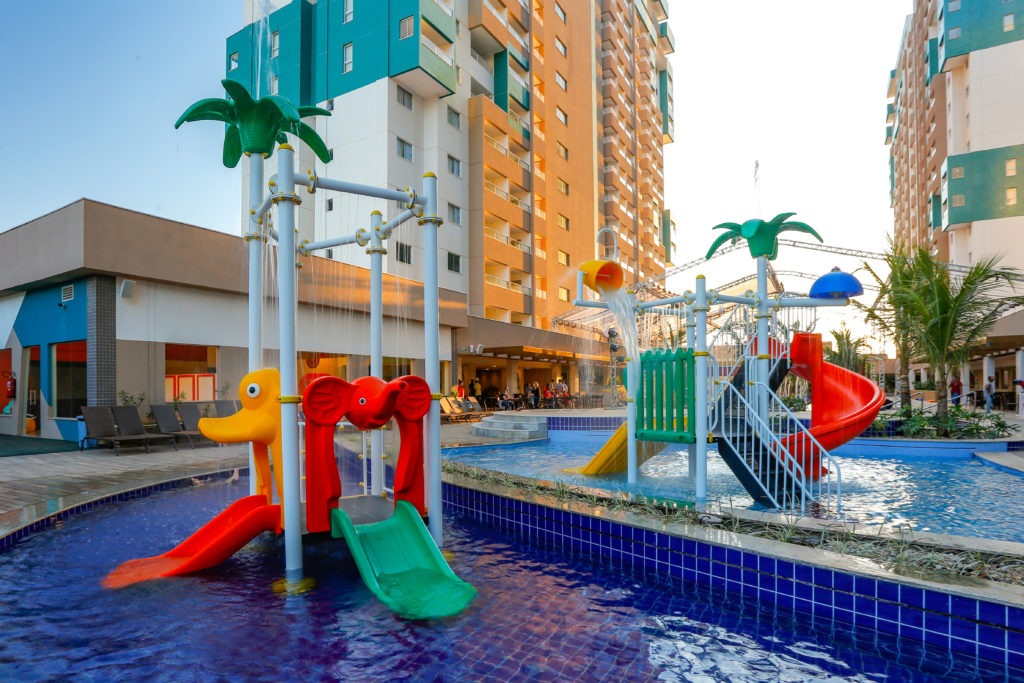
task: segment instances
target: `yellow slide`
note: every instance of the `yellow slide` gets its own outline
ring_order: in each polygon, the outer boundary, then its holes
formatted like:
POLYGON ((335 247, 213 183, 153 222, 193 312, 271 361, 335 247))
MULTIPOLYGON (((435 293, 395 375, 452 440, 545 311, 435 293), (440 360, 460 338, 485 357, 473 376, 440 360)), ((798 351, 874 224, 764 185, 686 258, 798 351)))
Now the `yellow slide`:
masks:
MULTIPOLYGON (((585 467, 566 469, 565 472, 592 475, 625 472, 628 467, 627 457, 628 453, 627 437, 628 429, 627 422, 623 422, 612 435, 591 461, 585 467)), ((638 441, 637 459, 639 465, 663 451, 667 444, 663 442, 638 441)))

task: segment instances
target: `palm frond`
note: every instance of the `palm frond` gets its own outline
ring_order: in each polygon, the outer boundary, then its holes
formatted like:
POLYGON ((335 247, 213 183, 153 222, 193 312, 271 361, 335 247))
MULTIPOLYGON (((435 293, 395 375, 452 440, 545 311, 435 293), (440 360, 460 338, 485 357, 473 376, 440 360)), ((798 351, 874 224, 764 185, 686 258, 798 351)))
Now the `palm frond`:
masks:
POLYGON ((218 98, 206 98, 193 103, 178 119, 174 125, 175 129, 179 128, 183 123, 204 120, 212 120, 232 124, 236 122, 236 114, 233 104, 226 100, 218 98))

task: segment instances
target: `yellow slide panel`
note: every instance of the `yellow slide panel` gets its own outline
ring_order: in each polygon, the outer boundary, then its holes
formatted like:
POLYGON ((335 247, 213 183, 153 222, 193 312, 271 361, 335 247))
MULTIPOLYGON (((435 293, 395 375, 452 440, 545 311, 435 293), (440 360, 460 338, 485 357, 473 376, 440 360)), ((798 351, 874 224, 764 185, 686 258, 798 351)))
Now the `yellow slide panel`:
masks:
MULTIPOLYGON (((616 430, 591 461, 585 467, 566 469, 565 472, 589 475, 605 474, 625 472, 628 467, 628 447, 627 443, 628 423, 624 421, 616 430)), ((638 441, 637 457, 638 465, 663 451, 666 445, 664 442, 656 442, 638 441)))

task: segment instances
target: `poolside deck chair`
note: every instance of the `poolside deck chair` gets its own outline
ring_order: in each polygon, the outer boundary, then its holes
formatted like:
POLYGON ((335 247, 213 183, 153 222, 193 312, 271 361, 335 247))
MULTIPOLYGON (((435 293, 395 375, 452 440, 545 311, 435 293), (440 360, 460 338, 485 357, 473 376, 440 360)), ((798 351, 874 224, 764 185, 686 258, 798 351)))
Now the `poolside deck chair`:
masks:
POLYGON ((493 415, 493 411, 484 409, 476 397, 470 397, 465 400, 466 410, 481 417, 485 417, 493 415))
POLYGON ((197 404, 193 403, 182 403, 178 405, 178 412, 181 417, 182 423, 186 431, 198 431, 198 421, 203 417, 197 404))
POLYGON ((238 407, 235 400, 216 400, 214 403, 215 410, 218 418, 228 417, 235 414, 238 410, 238 407))
POLYGON ((145 447, 148 453, 148 445, 144 435, 128 436, 118 435, 111 407, 107 406, 82 406, 81 411, 86 427, 86 436, 79 442, 81 451, 84 447, 84 442, 88 439, 110 443, 116 455, 120 455, 119 446, 123 444, 132 444, 145 447))
POLYGON ((144 438, 147 454, 151 443, 171 443, 177 451, 176 438, 172 435, 146 432, 137 406, 113 406, 111 410, 120 437, 139 437, 144 438))
POLYGON ((449 397, 442 397, 439 401, 442 421, 449 423, 467 422, 470 418, 462 410, 457 408, 449 397))
POLYGON ((195 449, 195 443, 205 438, 198 430, 185 430, 180 422, 173 406, 166 404, 150 405, 157 422, 158 428, 161 434, 166 434, 174 436, 175 438, 182 437, 187 438, 191 448, 195 449))

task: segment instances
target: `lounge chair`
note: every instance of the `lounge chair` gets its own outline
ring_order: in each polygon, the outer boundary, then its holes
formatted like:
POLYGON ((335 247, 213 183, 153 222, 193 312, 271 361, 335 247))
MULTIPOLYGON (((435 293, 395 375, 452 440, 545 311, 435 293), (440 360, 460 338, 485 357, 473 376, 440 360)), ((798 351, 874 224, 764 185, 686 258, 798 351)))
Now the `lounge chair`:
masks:
POLYGON ((188 439, 191 448, 195 448, 196 441, 206 438, 197 430, 193 431, 185 430, 180 422, 173 406, 166 404, 160 404, 158 405, 151 405, 160 433, 171 435, 175 437, 184 437, 188 439))
POLYGON ((468 422, 471 418, 455 406, 450 398, 446 397, 442 397, 439 402, 441 413, 441 418, 448 423, 468 422))
POLYGON ((194 403, 182 403, 178 405, 178 413, 180 414, 182 423, 184 427, 185 431, 198 431, 198 422, 202 417, 198 405, 194 403))
POLYGON ((146 432, 137 407, 133 406, 113 406, 111 410, 120 437, 140 437, 145 439, 146 451, 149 452, 150 443, 170 442, 177 451, 176 438, 172 435, 146 432))
POLYGON ((465 400, 466 410, 481 417, 486 417, 492 415, 494 411, 486 410, 480 404, 476 397, 470 397, 465 400))
POLYGON ((82 406, 81 411, 86 427, 86 435, 80 442, 80 450, 84 449, 84 444, 86 440, 100 441, 109 443, 115 451, 115 455, 119 455, 119 446, 123 444, 132 444, 145 447, 148 453, 148 444, 144 435, 129 436, 125 435, 118 435, 112 412, 110 406, 82 406))
POLYGON ((216 400, 214 403, 215 410, 218 418, 228 417, 235 414, 237 412, 238 408, 234 400, 216 400))

